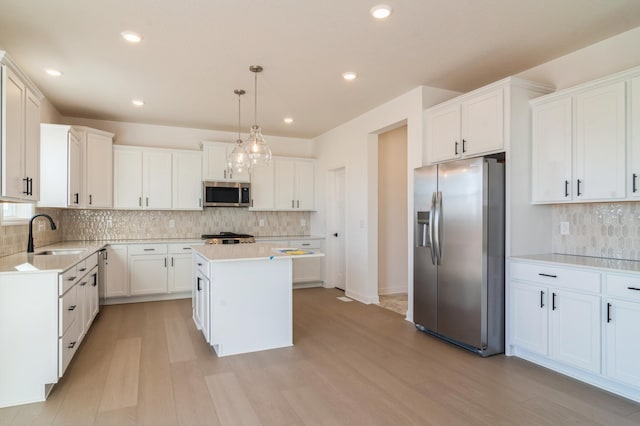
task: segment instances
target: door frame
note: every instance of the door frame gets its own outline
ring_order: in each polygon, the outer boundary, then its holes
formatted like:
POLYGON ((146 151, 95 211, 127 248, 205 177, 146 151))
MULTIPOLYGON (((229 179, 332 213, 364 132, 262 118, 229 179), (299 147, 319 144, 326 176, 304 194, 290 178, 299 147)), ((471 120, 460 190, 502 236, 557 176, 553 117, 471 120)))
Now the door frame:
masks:
POLYGON ((343 217, 341 218, 343 225, 343 230, 342 241, 344 241, 343 263, 344 263, 344 290, 347 291, 348 287, 348 259, 346 245, 348 233, 346 225, 347 209, 348 207, 346 201, 347 168, 343 165, 328 170, 327 179, 327 207, 327 231, 327 258, 326 273, 327 279, 323 285, 328 288, 335 288, 337 280, 337 266, 338 262, 336 256, 339 251, 336 246, 337 241, 333 237, 333 233, 337 226, 339 220, 338 213, 334 207, 337 199, 336 180, 338 173, 343 172, 343 187, 345 190, 343 194, 343 217))

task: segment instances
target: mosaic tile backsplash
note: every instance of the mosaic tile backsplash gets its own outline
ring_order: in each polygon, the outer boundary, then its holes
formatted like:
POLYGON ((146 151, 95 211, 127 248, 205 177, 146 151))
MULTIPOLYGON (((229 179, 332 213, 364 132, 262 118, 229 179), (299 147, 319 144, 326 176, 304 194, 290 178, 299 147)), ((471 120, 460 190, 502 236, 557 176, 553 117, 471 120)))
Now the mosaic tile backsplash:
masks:
POLYGON ((310 212, 256 212, 241 208, 207 208, 202 211, 140 211, 118 210, 66 210, 62 211, 63 241, 82 240, 86 241, 93 240, 147 239, 171 238, 198 239, 205 233, 217 233, 223 231, 251 234, 258 237, 279 236, 298 236, 310 234, 310 212), (171 220, 175 226, 171 228, 171 220))
MULTIPOLYGON (((44 213, 50 215, 56 224, 58 230, 52 231, 47 220, 41 218, 36 220, 33 227, 34 245, 36 248, 42 246, 62 241, 63 235, 61 216, 61 210, 40 208, 36 209, 36 213, 44 213), (40 230, 40 223, 45 224, 44 228, 40 230)), ((24 251, 27 249, 28 233, 28 225, 0 226, 0 257, 5 256, 24 251)))
POLYGON ((568 204, 553 206, 552 215, 553 226, 552 239, 552 249, 554 253, 621 259, 640 260, 640 203, 636 202, 617 203, 568 204), (560 222, 569 222, 569 235, 560 235, 560 222))

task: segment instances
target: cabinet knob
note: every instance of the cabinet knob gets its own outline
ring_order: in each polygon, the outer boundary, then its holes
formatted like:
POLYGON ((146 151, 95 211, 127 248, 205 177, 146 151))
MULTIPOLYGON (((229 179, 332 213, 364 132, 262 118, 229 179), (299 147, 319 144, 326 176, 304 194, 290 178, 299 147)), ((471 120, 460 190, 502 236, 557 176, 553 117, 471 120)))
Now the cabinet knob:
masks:
POLYGON ((77 305, 72 305, 68 307, 68 311, 72 311, 76 309, 77 305))
POLYGON ((75 341, 72 342, 71 341, 67 347, 69 349, 73 349, 75 346, 77 342, 75 341))

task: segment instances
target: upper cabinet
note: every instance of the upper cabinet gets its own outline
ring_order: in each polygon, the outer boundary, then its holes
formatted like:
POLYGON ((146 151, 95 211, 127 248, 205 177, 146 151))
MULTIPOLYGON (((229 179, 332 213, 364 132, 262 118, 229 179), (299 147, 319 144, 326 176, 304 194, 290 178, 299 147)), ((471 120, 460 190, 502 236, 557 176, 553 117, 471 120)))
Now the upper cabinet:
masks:
POLYGON ((227 161, 229 155, 235 147, 235 143, 213 142, 203 142, 202 145, 203 150, 202 159, 203 180, 208 181, 223 181, 250 182, 250 177, 248 171, 240 173, 234 172, 229 169, 227 161))
POLYGON ((40 140, 40 102, 42 95, 27 77, 7 55, 5 51, 0 51, 0 119, 2 155, 0 169, 1 191, 0 198, 17 201, 35 201, 39 200, 40 170, 39 164, 40 158, 39 152, 40 140))
POLYGON ((459 97, 427 110, 425 114, 426 130, 426 144, 429 163, 436 163, 461 158, 472 157, 504 150, 504 90, 501 84, 496 87, 494 85, 459 97))
POLYGON ((639 78, 640 68, 631 70, 551 94, 531 101, 532 113, 532 202, 538 204, 631 200, 638 196, 638 175, 640 171, 639 117, 634 111, 639 110, 640 100, 639 78))
POLYGON ((50 124, 41 124, 40 158, 41 194, 39 206, 46 207, 107 208, 112 208, 112 148, 113 134, 99 130, 85 127, 50 124))
POLYGON ((201 170, 201 153, 197 151, 187 151, 115 145, 113 149, 114 163, 114 208, 118 209, 183 210, 202 210, 201 193, 202 189, 201 170))
POLYGON ((313 211, 315 207, 315 160, 311 159, 284 157, 274 157, 268 166, 256 167, 251 174, 251 210, 301 211, 313 211))

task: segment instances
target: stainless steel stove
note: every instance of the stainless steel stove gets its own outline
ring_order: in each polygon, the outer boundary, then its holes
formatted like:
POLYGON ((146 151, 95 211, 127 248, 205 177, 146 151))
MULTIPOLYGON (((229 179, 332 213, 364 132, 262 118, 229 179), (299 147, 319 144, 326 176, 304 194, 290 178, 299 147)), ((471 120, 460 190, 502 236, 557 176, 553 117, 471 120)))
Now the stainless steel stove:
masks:
POLYGON ((255 243, 255 239, 254 236, 247 234, 238 234, 231 232, 221 232, 218 234, 203 234, 202 237, 206 244, 230 244, 251 243, 255 243))

